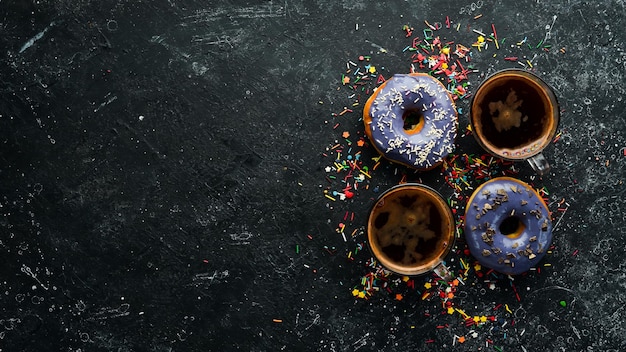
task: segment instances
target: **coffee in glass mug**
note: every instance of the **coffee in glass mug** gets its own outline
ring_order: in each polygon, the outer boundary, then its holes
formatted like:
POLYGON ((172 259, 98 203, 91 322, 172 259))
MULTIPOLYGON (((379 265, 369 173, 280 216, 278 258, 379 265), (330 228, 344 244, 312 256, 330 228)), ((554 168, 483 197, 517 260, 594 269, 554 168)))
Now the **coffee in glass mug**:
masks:
POLYGON ((393 187, 381 195, 374 205, 369 215, 367 229, 369 247, 381 265, 393 272, 404 275, 419 275, 434 270, 443 277, 437 269, 445 273, 445 269, 440 266, 453 245, 455 224, 453 215, 448 205, 438 192, 422 184, 409 183, 393 187))
POLYGON ((481 146, 490 153, 501 158, 514 161, 527 160, 538 174, 545 174, 549 169, 549 165, 541 153, 544 148, 548 145, 556 133, 559 121, 559 109, 556 97, 552 89, 537 76, 527 71, 516 69, 506 69, 495 73, 487 78, 479 86, 472 100, 470 111, 470 123, 476 139, 481 146))

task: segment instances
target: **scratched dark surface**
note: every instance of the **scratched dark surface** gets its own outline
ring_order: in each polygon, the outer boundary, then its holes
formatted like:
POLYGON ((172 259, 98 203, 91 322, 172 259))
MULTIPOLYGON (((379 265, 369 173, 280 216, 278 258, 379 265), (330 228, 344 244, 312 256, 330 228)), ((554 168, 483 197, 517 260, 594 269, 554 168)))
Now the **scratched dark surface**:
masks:
MULTIPOLYGON (((625 155, 625 32, 625 1, 388 1, 384 2, 312 0, 258 1, 62 1, 0 1, 0 351, 477 351, 622 351, 626 349, 626 260, 625 155), (355 137, 362 132, 358 105, 350 115, 332 116, 351 102, 340 81, 349 61, 369 55, 385 77, 410 70, 403 24, 422 32, 425 20, 442 23, 448 15, 453 28, 440 30, 442 36, 468 45, 478 37, 471 29, 490 32, 492 22, 508 41, 498 52, 492 47, 474 55, 469 82, 476 86, 488 72, 517 65, 502 59, 519 51, 533 62, 532 69, 556 89, 562 109, 561 139, 544 150, 554 169, 542 179, 535 178, 527 165, 520 162, 518 178, 550 190, 550 202, 566 199, 568 210, 559 214, 554 233, 554 250, 542 261, 543 271, 515 278, 521 298, 518 302, 505 279, 493 289, 472 274, 457 294, 456 304, 471 316, 496 315, 496 321, 468 328, 458 314, 448 316, 438 299, 421 300, 419 294, 407 292, 401 301, 382 291, 363 301, 351 295, 368 269, 366 250, 349 260, 347 256, 363 238, 343 238, 336 230, 346 211, 356 213, 349 229, 362 229, 375 192, 399 183, 401 173, 430 185, 448 197, 454 192, 444 184, 439 168, 419 175, 383 162, 353 199, 332 201, 324 197, 326 169, 333 161, 322 155, 348 131, 355 137), (553 46, 548 50, 510 46, 526 37, 533 46, 544 39, 553 46), (493 310, 500 303, 512 310, 493 310)), ((457 139, 458 153, 481 152, 471 136, 457 139)), ((369 161, 376 153, 365 146, 362 159, 369 161)), ((466 114, 460 115, 461 130, 467 126, 466 114)), ((467 99, 457 105, 467 112, 467 99)))

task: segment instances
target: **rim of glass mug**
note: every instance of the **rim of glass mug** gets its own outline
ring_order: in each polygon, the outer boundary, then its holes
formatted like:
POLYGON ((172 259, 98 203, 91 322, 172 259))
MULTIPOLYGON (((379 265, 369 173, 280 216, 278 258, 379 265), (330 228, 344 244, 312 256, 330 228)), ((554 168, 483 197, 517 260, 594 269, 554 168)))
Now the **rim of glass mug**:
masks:
POLYGON ((426 185, 418 183, 403 183, 405 184, 396 185, 386 190, 378 197, 369 211, 366 229, 369 249, 372 254, 384 268, 397 274, 409 276, 415 276, 429 273, 434 271, 440 276, 450 274, 444 264, 444 260, 451 250, 454 245, 456 236, 455 235, 456 224, 454 216, 451 209, 441 194, 434 189, 426 185), (373 216, 377 206, 387 197, 392 194, 404 190, 417 190, 422 191, 428 194, 429 198, 437 202, 436 206, 446 214, 441 214, 442 219, 447 219, 448 228, 447 231, 442 231, 442 236, 447 236, 444 240, 443 248, 440 248, 436 258, 424 264, 413 266, 406 266, 397 264, 388 258, 377 245, 373 245, 375 240, 372 228, 374 219, 373 216))
POLYGON ((556 134, 560 121, 560 111, 558 99, 554 91, 544 80, 534 73, 522 69, 514 68, 506 68, 495 72, 485 78, 479 85, 470 102, 470 113, 469 120, 472 130, 475 139, 482 148, 491 154, 500 158, 513 161, 521 161, 526 160, 538 155, 549 145, 556 134), (524 78, 529 83, 537 87, 548 106, 552 106, 552 125, 549 130, 532 143, 516 149, 497 148, 490 143, 485 141, 485 138, 481 129, 477 127, 474 116, 475 110, 474 105, 482 90, 488 88, 501 77, 511 75, 524 78))

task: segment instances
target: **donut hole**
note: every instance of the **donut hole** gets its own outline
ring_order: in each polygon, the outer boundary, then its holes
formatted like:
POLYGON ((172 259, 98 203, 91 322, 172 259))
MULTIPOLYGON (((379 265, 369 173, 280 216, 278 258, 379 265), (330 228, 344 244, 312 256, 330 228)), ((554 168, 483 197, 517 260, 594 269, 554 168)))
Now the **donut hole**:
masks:
POLYGON ((408 109, 410 110, 405 110, 402 116, 403 122, 403 128, 405 132, 410 134, 417 133, 421 130, 424 124, 424 115, 422 111, 418 109, 408 109))
POLYGON ((521 221, 518 217, 514 216, 509 216, 503 220, 500 225, 499 228, 500 233, 510 238, 515 238, 519 237, 525 228, 524 224, 521 221))

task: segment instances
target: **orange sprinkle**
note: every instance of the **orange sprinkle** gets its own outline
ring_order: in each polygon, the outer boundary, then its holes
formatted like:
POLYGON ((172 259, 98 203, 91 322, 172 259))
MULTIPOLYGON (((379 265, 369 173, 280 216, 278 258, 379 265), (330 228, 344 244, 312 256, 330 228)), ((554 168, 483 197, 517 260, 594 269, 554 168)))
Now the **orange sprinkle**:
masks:
POLYGON ((458 339, 459 344, 460 343, 464 343, 465 341, 466 340, 464 336, 460 336, 458 339))
POLYGON ((276 323, 282 323, 283 322, 282 319, 273 319, 273 322, 276 323))

